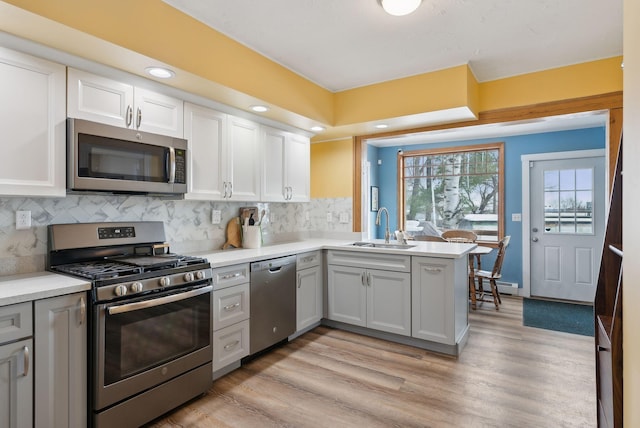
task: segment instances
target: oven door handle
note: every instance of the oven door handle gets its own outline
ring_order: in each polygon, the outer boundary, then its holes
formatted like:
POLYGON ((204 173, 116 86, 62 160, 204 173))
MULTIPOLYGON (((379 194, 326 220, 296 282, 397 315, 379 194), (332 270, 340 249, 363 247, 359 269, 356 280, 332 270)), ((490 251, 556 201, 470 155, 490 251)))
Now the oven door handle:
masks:
POLYGON ((183 293, 166 296, 155 299, 115 306, 109 307, 107 310, 110 315, 119 314, 149 308, 166 304, 183 300, 210 292, 213 290, 213 285, 208 286, 188 291, 183 293))

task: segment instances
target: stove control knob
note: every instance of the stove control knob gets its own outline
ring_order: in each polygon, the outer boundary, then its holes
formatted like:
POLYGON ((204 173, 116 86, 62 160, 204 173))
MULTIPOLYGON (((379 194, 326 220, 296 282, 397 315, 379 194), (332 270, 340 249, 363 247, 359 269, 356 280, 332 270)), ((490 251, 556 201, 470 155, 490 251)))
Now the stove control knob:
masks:
POLYGON ((137 293, 142 292, 144 287, 143 288, 143 284, 140 282, 134 282, 131 286, 131 291, 137 293))
POLYGON ((192 272, 189 272, 184 275, 184 279, 186 282, 190 282, 194 280, 194 276, 192 272))
POLYGON ((117 297, 118 296, 123 296, 127 294, 127 287, 124 285, 117 285, 114 291, 117 297))
POLYGON ((198 271, 196 274, 196 278, 199 280, 204 279, 205 277, 205 272, 203 271, 198 271))
POLYGON ((171 283, 171 281, 169 277, 161 277, 159 280, 159 282, 160 286, 165 287, 169 286, 171 283))

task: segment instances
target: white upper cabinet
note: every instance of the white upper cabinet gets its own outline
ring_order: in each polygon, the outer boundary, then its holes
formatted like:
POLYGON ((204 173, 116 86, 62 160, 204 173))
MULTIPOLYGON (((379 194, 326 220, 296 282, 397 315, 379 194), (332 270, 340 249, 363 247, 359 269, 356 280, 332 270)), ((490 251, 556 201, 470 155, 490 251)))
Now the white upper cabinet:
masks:
POLYGON ((260 197, 259 134, 260 127, 258 123, 232 116, 228 116, 228 140, 225 146, 226 161, 227 198, 231 200, 246 201, 260 201, 260 197))
POLYGON ((183 101, 166 95, 75 69, 68 68, 68 96, 67 113, 69 117, 84 119, 106 124, 148 132, 176 137, 183 138, 183 113, 184 105, 183 101))
POLYGON ((0 133, 3 139, 3 153, 0 157, 0 195, 13 196, 49 196, 62 197, 66 194, 65 167, 66 116, 65 111, 65 66, 0 47, 0 133))
POLYGON ((310 143, 308 138, 274 128, 263 126, 261 139, 262 149, 262 197, 263 201, 281 202, 285 201, 298 202, 305 202, 310 200, 310 143))
POLYGON ((188 142, 188 192, 185 196, 186 199, 213 200, 224 200, 225 180, 221 166, 223 157, 223 146, 226 139, 227 115, 210 109, 188 103, 185 103, 184 129, 186 138, 188 142))
POLYGON ((188 193, 185 195, 185 199, 256 201, 260 200, 258 137, 259 125, 253 122, 235 117, 200 106, 185 103, 185 137, 188 141, 189 171, 190 176, 188 193))

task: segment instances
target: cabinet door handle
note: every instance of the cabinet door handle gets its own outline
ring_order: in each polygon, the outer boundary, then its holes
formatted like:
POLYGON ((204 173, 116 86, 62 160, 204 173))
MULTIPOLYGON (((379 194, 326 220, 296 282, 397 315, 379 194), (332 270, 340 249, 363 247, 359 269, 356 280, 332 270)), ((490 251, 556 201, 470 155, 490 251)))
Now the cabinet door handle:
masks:
POLYGON ((365 285, 365 272, 362 272, 361 275, 361 282, 364 287, 365 285))
POLYGON ((370 288, 371 284, 371 274, 369 273, 367 273, 367 286, 369 286, 370 288))
POLYGON ((86 305, 85 298, 81 296, 79 304, 80 316, 80 320, 79 324, 81 325, 85 323, 86 319, 86 305))
POLYGON ((138 129, 140 127, 142 119, 142 112, 140 108, 137 108, 136 123, 136 129, 138 129))
POLYGON ((301 288, 301 275, 299 274, 298 273, 297 278, 298 288, 301 288))
POLYGON ((238 340, 236 340, 224 346, 224 350, 226 351, 233 348, 239 344, 241 342, 238 340))
POLYGON ((227 183, 229 184, 229 194, 228 198, 232 198, 233 192, 233 187, 232 182, 227 183))
POLYGON ((23 350, 24 360, 24 371, 23 376, 25 377, 28 375, 30 362, 30 355, 28 346, 24 346, 23 350))
POLYGON ((597 346, 597 351, 600 352, 610 352, 610 348, 604 347, 600 345, 597 346))
POLYGON ((240 306, 240 304, 238 301, 237 303, 230 305, 225 306, 224 309, 226 311, 231 311, 240 306))
POLYGON ((133 110, 131 105, 128 105, 126 111, 125 117, 126 127, 130 127, 132 123, 133 117, 133 110))
POLYGON ((222 280, 227 280, 235 278, 240 277, 241 273, 240 272, 236 272, 234 273, 225 275, 220 278, 222 280))
POLYGON ((440 268, 436 268, 428 267, 424 269, 426 270, 425 271, 432 273, 438 273, 442 272, 442 269, 440 268))

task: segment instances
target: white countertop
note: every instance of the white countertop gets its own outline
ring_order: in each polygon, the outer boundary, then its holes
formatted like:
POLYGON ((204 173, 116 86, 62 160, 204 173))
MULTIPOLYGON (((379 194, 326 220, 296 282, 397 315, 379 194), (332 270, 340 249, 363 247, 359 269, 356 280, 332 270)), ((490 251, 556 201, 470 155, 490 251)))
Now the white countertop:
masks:
MULTIPOLYGON (((322 249, 368 252, 447 258, 461 258, 478 246, 474 244, 450 243, 420 241, 409 241, 409 245, 413 245, 413 248, 401 249, 375 248, 366 248, 350 245, 360 241, 348 240, 324 239, 309 239, 302 241, 274 244, 257 249, 231 249, 214 251, 207 253, 198 253, 199 256, 206 257, 214 268, 226 266, 232 264, 246 263, 261 260, 322 249)), ((384 240, 373 240, 366 242, 384 243, 384 240)), ((397 242, 391 240, 392 244, 397 242)))
MULTIPOLYGON (((366 248, 351 245, 355 240, 317 239, 310 239, 302 241, 275 244, 256 249, 232 249, 212 251, 198 254, 208 259, 213 268, 227 266, 232 264, 247 263, 255 261, 324 249, 383 253, 446 258, 458 258, 464 256, 476 247, 476 244, 467 244, 415 241, 408 241, 413 247, 406 249, 366 248)), ((0 277, 0 306, 40 299, 89 290, 91 286, 89 281, 49 272, 34 273, 0 277)), ((374 240, 373 242, 382 243, 384 240, 374 240)))
POLYGON ((0 306, 8 305, 18 303, 79 292, 91 289, 91 283, 85 280, 75 278, 48 272, 32 273, 0 277, 0 306))

